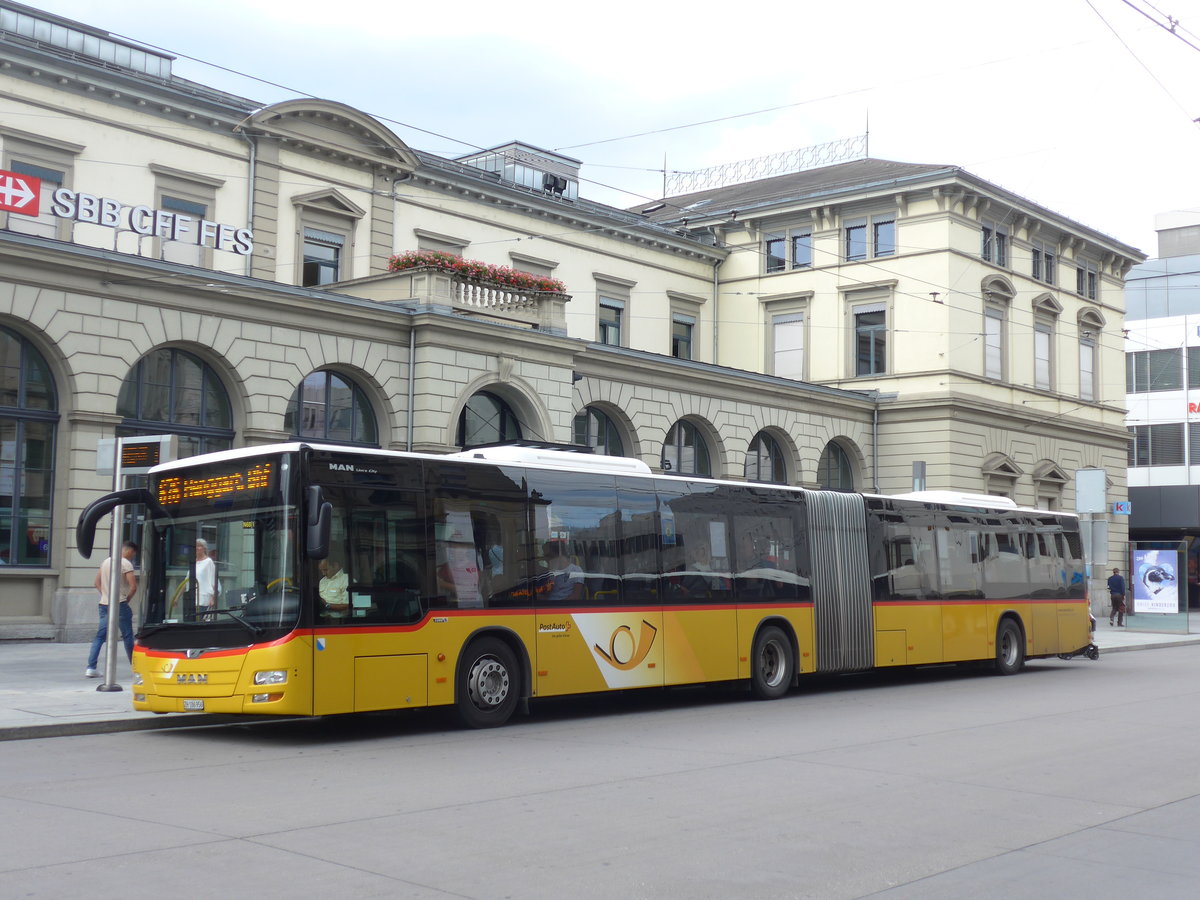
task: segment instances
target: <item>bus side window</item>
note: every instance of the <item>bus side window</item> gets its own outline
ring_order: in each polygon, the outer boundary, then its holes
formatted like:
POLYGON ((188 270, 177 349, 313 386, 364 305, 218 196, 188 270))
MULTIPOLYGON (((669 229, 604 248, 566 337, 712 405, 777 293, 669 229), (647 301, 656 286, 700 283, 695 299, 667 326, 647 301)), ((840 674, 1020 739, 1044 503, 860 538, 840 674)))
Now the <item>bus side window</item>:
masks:
POLYGON ((456 499, 439 498, 435 505, 433 522, 435 558, 436 590, 433 602, 436 607, 472 608, 483 606, 480 576, 480 553, 476 546, 469 501, 456 499))
POLYGON ((535 560, 536 566, 532 587, 538 604, 588 603, 607 606, 622 603, 619 531, 614 510, 618 509, 615 477, 607 474, 573 473, 529 469, 527 473, 531 497, 535 497, 533 511, 535 560), (565 590, 557 586, 561 580, 554 573, 570 572, 569 581, 579 581, 582 573, 583 591, 565 590))

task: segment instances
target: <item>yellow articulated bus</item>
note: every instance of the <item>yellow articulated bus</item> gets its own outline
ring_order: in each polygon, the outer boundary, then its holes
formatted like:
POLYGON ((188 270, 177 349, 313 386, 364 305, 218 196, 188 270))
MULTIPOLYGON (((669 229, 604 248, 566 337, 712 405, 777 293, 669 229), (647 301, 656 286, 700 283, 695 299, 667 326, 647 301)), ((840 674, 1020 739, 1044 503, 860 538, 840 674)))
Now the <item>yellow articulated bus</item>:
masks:
POLYGON ((1079 526, 1074 516, 1017 507, 1000 497, 884 497, 652 474, 640 461, 541 448, 493 447, 440 456, 293 443, 198 456, 152 468, 147 487, 112 493, 87 507, 77 527, 79 548, 88 557, 99 520, 119 505, 144 504, 141 625, 133 657, 133 707, 150 711, 314 715, 453 705, 467 726, 499 726, 530 699, 610 690, 741 681, 759 698, 780 698, 806 674, 859 671, 880 667, 989 660, 1000 674, 1017 673, 1027 658, 1074 653, 1091 644, 1079 526))

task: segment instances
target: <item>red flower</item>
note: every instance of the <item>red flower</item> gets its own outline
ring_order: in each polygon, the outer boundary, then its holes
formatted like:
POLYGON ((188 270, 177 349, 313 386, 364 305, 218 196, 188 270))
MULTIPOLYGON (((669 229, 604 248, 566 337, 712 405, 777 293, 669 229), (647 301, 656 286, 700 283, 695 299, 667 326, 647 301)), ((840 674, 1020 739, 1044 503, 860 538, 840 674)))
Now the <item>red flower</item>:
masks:
POLYGON ((499 266, 474 260, 466 260, 460 256, 440 251, 422 250, 411 250, 389 258, 388 269, 394 272, 416 267, 429 267, 441 271, 456 273, 474 281, 500 285, 523 291, 557 293, 565 293, 565 286, 562 281, 518 271, 506 266, 499 266))

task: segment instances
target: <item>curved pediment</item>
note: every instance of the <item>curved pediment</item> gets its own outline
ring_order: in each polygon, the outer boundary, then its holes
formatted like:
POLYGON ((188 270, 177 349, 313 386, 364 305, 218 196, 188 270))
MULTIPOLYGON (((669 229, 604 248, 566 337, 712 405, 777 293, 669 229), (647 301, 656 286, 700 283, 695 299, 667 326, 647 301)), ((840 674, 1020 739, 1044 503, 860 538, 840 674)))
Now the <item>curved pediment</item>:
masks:
POLYGON ((297 149, 356 164, 368 163, 406 173, 414 170, 418 164, 417 156, 404 142, 378 120, 352 107, 333 101, 304 97, 266 106, 247 117, 237 128, 250 133, 272 137, 297 149))
POLYGON ((1081 330, 1102 331, 1106 324, 1105 318, 1100 310, 1092 307, 1085 307, 1078 312, 1077 319, 1078 323, 1081 330))
POLYGON ((1011 302, 1016 295, 1016 289, 1008 278, 998 275, 991 275, 983 280, 981 287, 982 294, 985 300, 1011 302))

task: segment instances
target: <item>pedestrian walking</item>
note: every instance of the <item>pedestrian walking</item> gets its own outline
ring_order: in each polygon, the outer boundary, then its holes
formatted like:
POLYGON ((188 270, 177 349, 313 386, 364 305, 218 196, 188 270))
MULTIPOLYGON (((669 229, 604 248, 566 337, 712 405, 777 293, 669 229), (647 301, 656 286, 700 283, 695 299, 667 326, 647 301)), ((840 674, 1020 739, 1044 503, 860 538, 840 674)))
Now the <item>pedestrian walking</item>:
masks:
POLYGON ((1114 625, 1114 616, 1118 627, 1123 627, 1126 608, 1125 596, 1126 592, 1126 583, 1120 572, 1119 568, 1114 568, 1113 573, 1108 579, 1107 584, 1110 595, 1110 626, 1114 625))
MULTIPOLYGON (((138 584, 132 561, 138 549, 137 543, 127 541, 122 545, 121 558, 120 598, 118 605, 119 627, 128 657, 132 658, 133 643, 132 613, 130 601, 136 592, 138 584)), ((90 678, 99 677, 98 663, 100 650, 107 640, 112 558, 108 557, 99 567, 94 584, 100 595, 99 604, 99 627, 90 649, 85 676, 90 678)))

